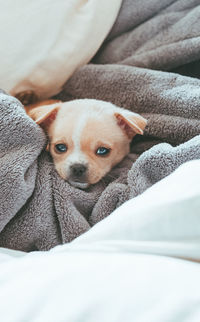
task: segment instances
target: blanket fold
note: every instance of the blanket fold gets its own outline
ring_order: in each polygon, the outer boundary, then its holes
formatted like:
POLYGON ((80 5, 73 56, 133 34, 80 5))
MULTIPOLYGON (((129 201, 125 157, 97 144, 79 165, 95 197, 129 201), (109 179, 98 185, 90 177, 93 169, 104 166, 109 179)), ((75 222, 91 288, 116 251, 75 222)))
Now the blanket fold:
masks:
POLYGON ((69 242, 88 230, 127 200, 140 194, 156 182, 168 175, 185 162, 200 158, 200 80, 170 72, 172 68, 200 59, 200 52, 197 48, 200 44, 200 30, 197 22, 200 14, 199 1, 177 1, 172 0, 158 1, 136 1, 124 0, 116 23, 92 63, 78 69, 65 85, 58 97, 64 101, 79 98, 91 98, 109 101, 117 105, 141 114, 149 120, 143 136, 136 136, 131 145, 131 153, 106 176, 98 183, 84 191, 73 187, 58 176, 51 158, 45 150, 46 140, 44 132, 26 115, 20 102, 12 97, 0 92, 0 239, 0 246, 26 251, 37 250, 47 250, 59 244, 69 242), (140 10, 142 5, 146 10, 140 10), (133 19, 130 18, 134 11, 133 19))
POLYGON ((140 1, 134 0, 124 0, 120 14, 109 36, 115 35, 115 38, 110 41, 105 42, 101 49, 97 54, 94 61, 99 64, 117 63, 160 70, 170 70, 174 68, 191 62, 199 59, 200 25, 199 26, 200 10, 200 5, 198 0, 192 0, 172 1, 168 0, 164 1, 155 0, 150 2, 145 0, 140 1))

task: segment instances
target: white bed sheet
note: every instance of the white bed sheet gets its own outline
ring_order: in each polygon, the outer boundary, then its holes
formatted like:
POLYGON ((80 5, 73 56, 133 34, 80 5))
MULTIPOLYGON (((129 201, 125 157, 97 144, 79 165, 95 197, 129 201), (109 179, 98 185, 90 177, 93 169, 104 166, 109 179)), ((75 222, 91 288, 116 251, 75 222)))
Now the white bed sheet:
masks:
POLYGON ((200 265, 194 261, 200 260, 200 206, 200 161, 192 161, 183 165, 171 175, 149 189, 140 196, 126 203, 107 218, 70 244, 56 247, 48 252, 34 252, 27 254, 19 252, 1 249, 0 254, 0 312, 2 321, 35 321, 103 322, 134 322, 178 321, 200 322, 200 265), (193 260, 184 260, 179 258, 185 258, 193 260))

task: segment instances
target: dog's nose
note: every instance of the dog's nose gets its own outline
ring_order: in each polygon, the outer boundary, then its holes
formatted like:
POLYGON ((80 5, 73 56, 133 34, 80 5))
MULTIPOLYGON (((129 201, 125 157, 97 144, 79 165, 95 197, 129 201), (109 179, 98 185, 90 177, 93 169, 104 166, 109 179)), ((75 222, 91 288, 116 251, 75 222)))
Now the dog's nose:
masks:
POLYGON ((71 175, 75 178, 81 178, 85 175, 87 168, 85 165, 77 163, 78 164, 74 164, 70 167, 71 175))

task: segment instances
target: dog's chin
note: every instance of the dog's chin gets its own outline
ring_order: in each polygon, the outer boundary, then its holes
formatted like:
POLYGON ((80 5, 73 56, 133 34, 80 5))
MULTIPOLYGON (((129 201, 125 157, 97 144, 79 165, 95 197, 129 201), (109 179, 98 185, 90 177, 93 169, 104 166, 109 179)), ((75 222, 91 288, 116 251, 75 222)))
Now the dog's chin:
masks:
POLYGON ((83 190, 88 188, 89 187, 89 183, 84 183, 76 181, 68 180, 68 181, 70 184, 71 185, 76 188, 83 189, 83 190))

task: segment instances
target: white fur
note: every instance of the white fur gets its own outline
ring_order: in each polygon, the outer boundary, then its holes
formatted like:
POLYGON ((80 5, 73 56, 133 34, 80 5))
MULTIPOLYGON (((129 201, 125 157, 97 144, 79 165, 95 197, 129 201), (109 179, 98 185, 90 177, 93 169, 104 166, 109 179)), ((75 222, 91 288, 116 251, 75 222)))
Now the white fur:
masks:
POLYGON ((85 117, 80 118, 78 122, 76 123, 76 127, 74 132, 72 136, 73 143, 74 145, 74 149, 72 153, 68 158, 66 163, 66 167, 68 168, 72 165, 76 163, 80 163, 86 165, 87 165, 87 159, 85 155, 81 150, 81 146, 80 145, 82 132, 84 127, 85 127, 87 120, 88 117, 86 113, 84 116, 85 117))

